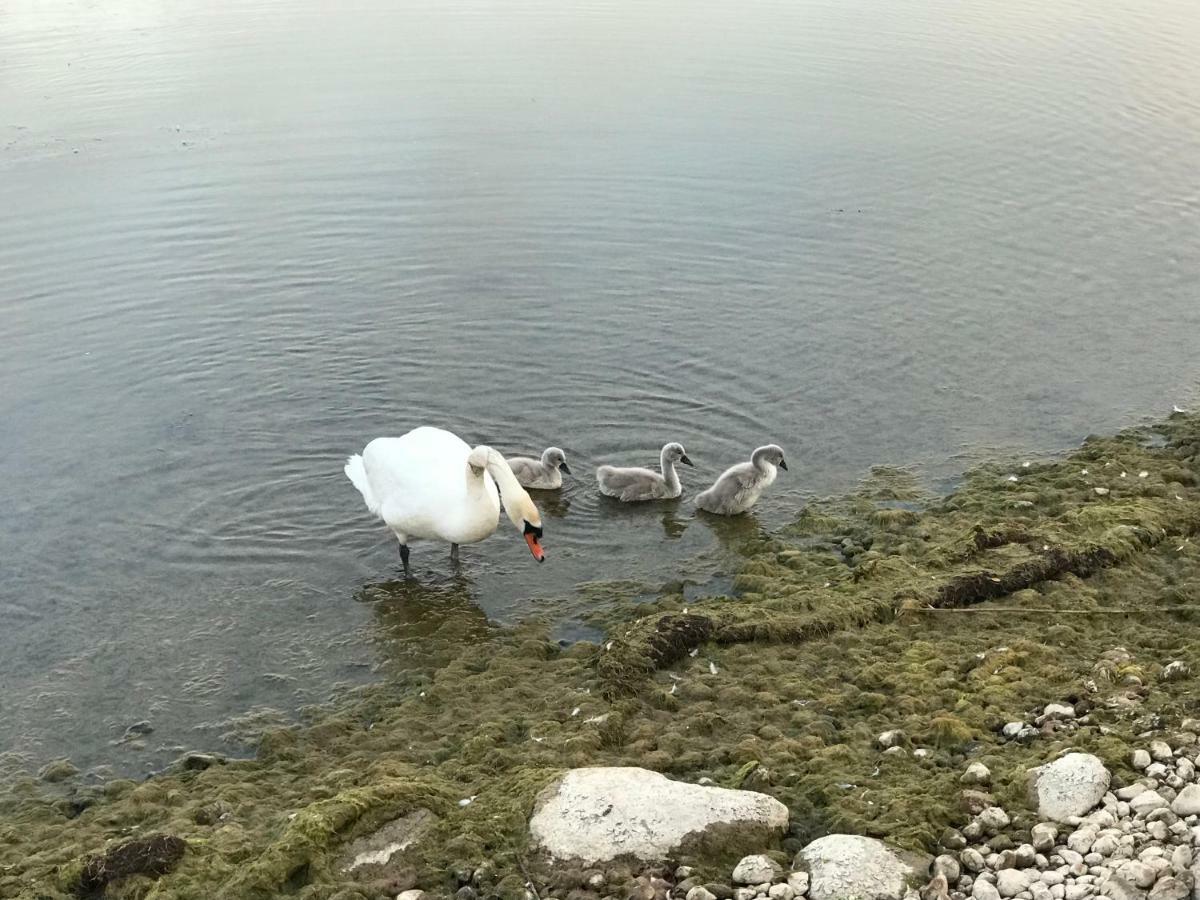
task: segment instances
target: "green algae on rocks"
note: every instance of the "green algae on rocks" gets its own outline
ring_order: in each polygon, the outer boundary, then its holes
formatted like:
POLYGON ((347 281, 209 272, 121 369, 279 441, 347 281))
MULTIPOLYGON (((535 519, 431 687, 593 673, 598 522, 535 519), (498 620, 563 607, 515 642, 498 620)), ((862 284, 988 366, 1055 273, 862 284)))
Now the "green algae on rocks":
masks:
MULTIPOLYGON (((777 534, 739 534, 735 595, 688 603, 676 585, 647 600, 645 592, 617 589, 602 643, 561 648, 540 621, 505 630, 471 618, 468 635, 450 621, 426 635, 429 666, 396 670, 304 727, 273 727, 261 737, 255 759, 171 770, 139 784, 122 779, 91 787, 60 764, 54 782, 18 775, 0 794, 0 897, 61 898, 91 895, 156 898, 228 897, 383 898, 414 885, 445 896, 469 880, 483 897, 521 897, 528 879, 578 899, 621 891, 634 870, 619 864, 597 872, 545 866, 527 840, 525 827, 537 793, 567 767, 634 764, 678 777, 766 791, 790 806, 793 821, 784 852, 828 831, 865 833, 913 850, 935 850, 944 831, 967 820, 958 779, 968 758, 991 768, 996 795, 1012 812, 1025 807, 1023 772, 1065 749, 1063 736, 1048 730, 1029 741, 1010 741, 1001 732, 1008 722, 1030 722, 1047 702, 1072 704, 1082 719, 1069 745, 1101 755, 1118 778, 1128 778, 1126 739, 1195 715, 1200 582, 1200 418, 1177 414, 1157 427, 1092 439, 1058 462, 978 467, 947 497, 927 497, 905 470, 878 469, 850 496, 811 505, 777 534), (382 876, 344 866, 345 845, 419 810, 431 825, 382 876), (146 871, 109 870, 101 885, 85 874, 129 842, 152 834, 185 851, 146 871), (880 748, 875 738, 888 729, 903 733, 898 751, 880 748)), ((708 877, 728 874, 728 859, 680 858, 708 877)), ((374 592, 385 622, 389 600, 385 585, 374 592)))

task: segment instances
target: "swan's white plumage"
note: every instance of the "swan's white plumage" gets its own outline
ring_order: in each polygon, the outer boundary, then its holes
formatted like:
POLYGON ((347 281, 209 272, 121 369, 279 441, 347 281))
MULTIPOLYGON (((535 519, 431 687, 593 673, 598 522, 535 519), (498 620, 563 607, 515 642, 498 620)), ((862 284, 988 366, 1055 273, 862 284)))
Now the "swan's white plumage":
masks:
POLYGON ((499 483, 505 494, 507 515, 520 530, 526 523, 541 529, 540 514, 499 453, 484 445, 473 449, 457 436, 441 429, 422 426, 402 436, 372 439, 361 454, 347 458, 345 473, 362 495, 368 509, 384 521, 404 546, 413 538, 437 539, 453 544, 476 543, 496 531, 501 509, 499 483))
POLYGON ((348 458, 343 471, 362 495, 369 511, 375 515, 379 515, 379 503, 370 484, 365 468, 363 458, 360 454, 354 454, 348 458))
POLYGON ((362 494, 369 510, 380 517, 404 544, 413 538, 437 539, 453 543, 475 543, 492 534, 498 525, 500 508, 499 496, 493 477, 485 470, 475 475, 467 461, 473 449, 453 433, 424 425, 400 437, 376 438, 367 445, 361 457, 365 487, 356 480, 352 457, 345 471, 362 494))

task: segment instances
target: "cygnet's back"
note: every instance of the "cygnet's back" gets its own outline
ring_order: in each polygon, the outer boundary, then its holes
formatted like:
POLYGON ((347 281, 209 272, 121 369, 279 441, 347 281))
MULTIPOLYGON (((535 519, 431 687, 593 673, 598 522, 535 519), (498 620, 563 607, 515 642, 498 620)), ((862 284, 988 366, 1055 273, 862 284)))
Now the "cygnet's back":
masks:
POLYGON ((645 468, 621 468, 605 465, 597 468, 597 479, 600 492, 605 495, 626 502, 634 502, 678 498, 683 490, 675 469, 676 461, 691 466, 691 462, 681 444, 673 442, 664 445, 660 454, 661 474, 645 468))
POLYGON ((528 457, 511 457, 506 460, 520 484, 527 489, 556 490, 562 487, 562 473, 571 474, 566 462, 565 454, 560 448, 550 447, 545 450, 539 460, 528 457))
POLYGON ((765 488, 771 485, 777 477, 777 468, 788 469, 782 449, 776 445, 766 445, 755 450, 750 461, 737 464, 727 469, 709 489, 697 495, 695 502, 698 508, 720 515, 736 515, 746 512, 757 502, 765 488))

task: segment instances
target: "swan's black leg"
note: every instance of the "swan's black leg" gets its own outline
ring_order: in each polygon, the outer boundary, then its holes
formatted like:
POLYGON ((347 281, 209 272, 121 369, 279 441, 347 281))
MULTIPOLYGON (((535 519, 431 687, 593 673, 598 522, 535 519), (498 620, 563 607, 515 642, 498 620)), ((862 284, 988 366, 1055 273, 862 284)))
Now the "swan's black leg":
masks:
POLYGON ((407 545, 402 542, 399 546, 399 552, 406 577, 409 577, 410 573, 409 562, 409 549, 407 545))
POLYGON ((450 556, 451 561, 457 563, 459 560, 459 545, 456 543, 451 543, 450 556))

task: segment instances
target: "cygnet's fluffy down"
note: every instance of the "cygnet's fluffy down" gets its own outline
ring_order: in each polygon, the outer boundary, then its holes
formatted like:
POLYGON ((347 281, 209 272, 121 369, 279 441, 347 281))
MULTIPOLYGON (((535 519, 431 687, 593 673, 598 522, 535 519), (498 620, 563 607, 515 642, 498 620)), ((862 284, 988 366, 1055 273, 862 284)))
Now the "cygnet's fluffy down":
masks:
POLYGON ((605 495, 626 502, 634 502, 676 498, 680 496, 682 489, 674 463, 679 462, 689 466, 693 465, 682 445, 674 441, 663 446, 660 456, 661 474, 645 468, 620 468, 604 465, 597 468, 597 479, 600 492, 605 495))
POLYGON ((521 485, 528 489, 556 490, 562 487, 562 473, 571 474, 563 450, 557 447, 550 447, 545 450, 539 460, 528 457, 511 457, 506 460, 513 473, 521 485))
POLYGON ((746 512, 756 503, 764 490, 776 480, 778 468, 788 469, 783 450, 777 445, 772 444, 757 448, 753 453, 750 461, 737 464, 726 470, 709 489, 697 495, 695 502, 698 508, 720 515, 736 515, 746 512))

